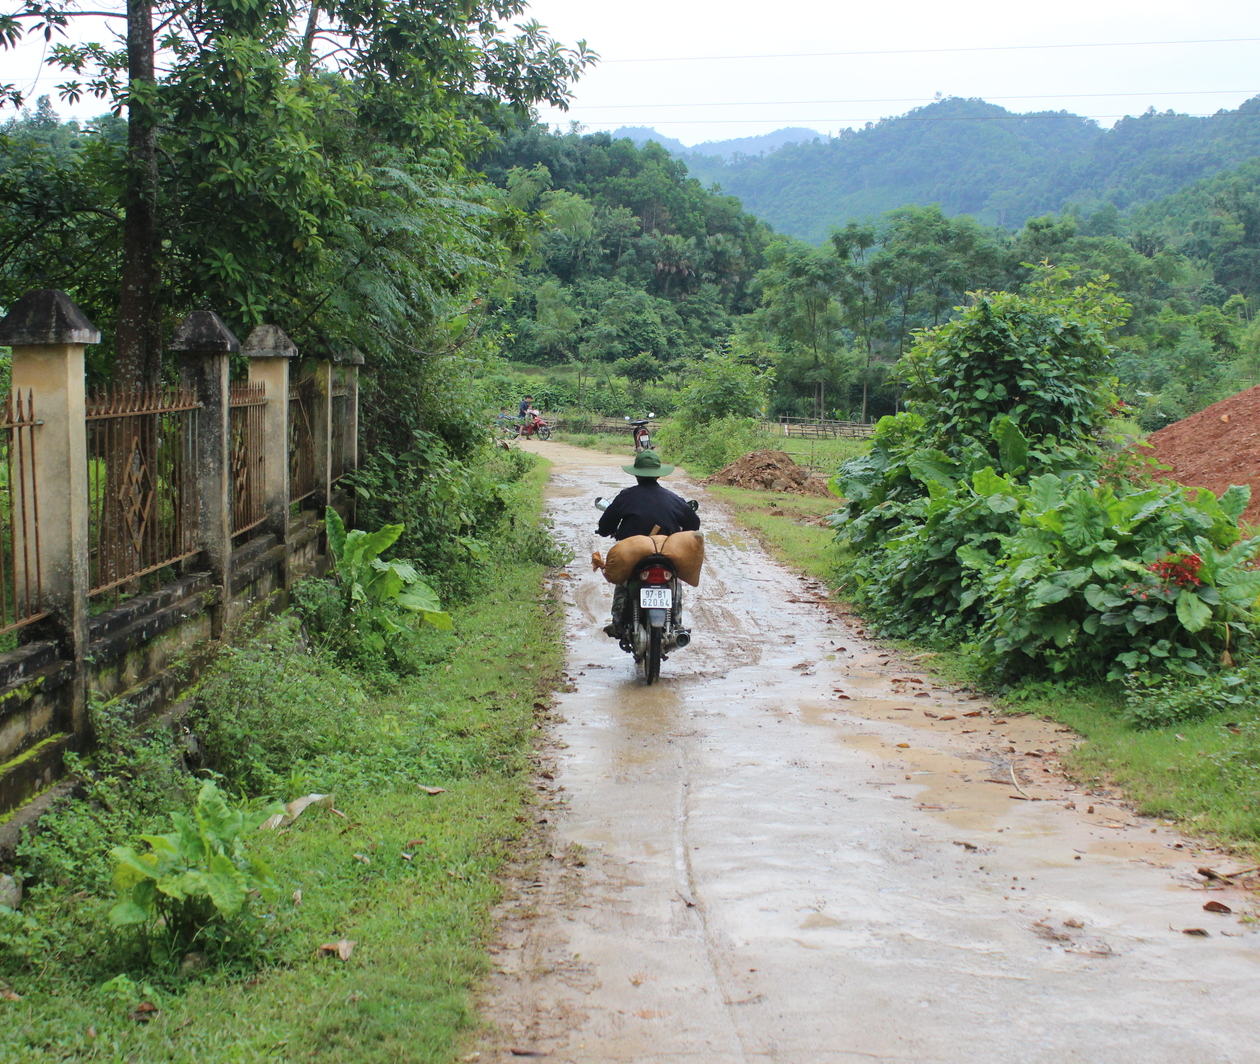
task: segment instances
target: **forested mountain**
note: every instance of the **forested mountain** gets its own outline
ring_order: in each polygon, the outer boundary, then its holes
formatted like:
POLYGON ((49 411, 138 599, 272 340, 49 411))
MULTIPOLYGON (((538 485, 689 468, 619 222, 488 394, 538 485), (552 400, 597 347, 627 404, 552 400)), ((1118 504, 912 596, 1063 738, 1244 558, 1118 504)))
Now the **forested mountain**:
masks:
POLYGON ((678 363, 721 345, 734 329, 733 320, 757 306, 752 286, 770 235, 765 225, 743 211, 737 200, 710 192, 686 174, 686 167, 655 143, 642 149, 604 133, 555 135, 536 125, 514 129, 479 166, 501 188, 512 206, 535 216, 538 230, 531 252, 495 295, 495 318, 508 337, 512 358, 532 363, 617 364, 622 372, 641 380, 656 380, 678 363))
POLYGON ((817 243, 844 221, 871 219, 902 205, 937 203, 948 214, 968 214, 983 222, 1016 229, 1029 218, 1075 204, 1088 211, 1109 203, 1123 211, 1175 192, 1193 182, 1260 155, 1260 100, 1259 96, 1233 111, 1206 118, 1149 112, 1105 130, 1090 120, 1062 112, 1019 115, 980 100, 951 98, 834 138, 792 144, 759 155, 747 154, 728 159, 691 148, 679 154, 695 177, 739 198, 744 207, 780 231, 817 243))
MULTIPOLYGON (((608 394, 587 392, 583 401, 618 413, 655 380, 685 383, 714 352, 767 371, 767 409, 772 413, 874 417, 894 410, 900 387, 891 368, 913 343, 915 330, 942 323, 977 289, 1020 290, 1036 275, 1027 264, 1046 262, 1065 271, 1056 284, 1094 283, 1115 291, 1132 309, 1117 336, 1119 395, 1149 428, 1183 416, 1245 385, 1260 369, 1260 327, 1252 323, 1260 289, 1260 159, 1212 176, 1128 214, 1108 199, 1040 215, 1013 229, 950 215, 936 204, 904 206, 861 222, 838 215, 817 221, 832 234, 820 247, 770 232, 733 198, 708 191, 657 143, 642 148, 604 133, 556 135, 530 125, 513 129, 480 165, 513 207, 533 216, 536 233, 529 255, 496 290, 491 308, 510 359, 535 364, 578 366, 608 394)), ((1101 182, 1119 183, 1126 156, 1099 145, 1097 129, 1064 115, 1063 138, 1094 139, 1088 169, 1101 182)), ((1008 173, 1021 156, 1025 180, 1037 178, 1036 128, 993 121, 983 128, 1012 147, 1008 173)), ((1145 117, 1121 135, 1155 144, 1176 124, 1145 117)), ((1201 138, 1196 153, 1182 139, 1183 173, 1202 165, 1214 142, 1201 138)), ((1176 176, 1150 171, 1147 190, 1176 176)), ((1019 185, 1000 190, 1013 200, 1029 193, 1019 185)), ((1063 171, 1086 168, 1078 161, 1062 160, 1063 171)), ((943 124, 932 124, 925 135, 940 139, 943 124)), ((667 410, 669 389, 651 402, 667 410)))

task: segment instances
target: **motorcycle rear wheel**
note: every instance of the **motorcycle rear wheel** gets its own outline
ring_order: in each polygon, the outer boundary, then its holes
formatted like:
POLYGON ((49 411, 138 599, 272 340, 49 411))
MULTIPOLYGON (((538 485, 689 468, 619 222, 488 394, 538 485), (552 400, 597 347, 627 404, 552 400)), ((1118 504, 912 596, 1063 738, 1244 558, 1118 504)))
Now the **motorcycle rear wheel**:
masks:
POLYGON ((662 631, 660 627, 654 626, 650 628, 649 643, 643 662, 645 683, 651 686, 659 677, 662 652, 662 631))
POLYGON ((537 436, 542 440, 549 440, 551 435, 551 429, 547 426, 540 426, 537 430, 537 436))

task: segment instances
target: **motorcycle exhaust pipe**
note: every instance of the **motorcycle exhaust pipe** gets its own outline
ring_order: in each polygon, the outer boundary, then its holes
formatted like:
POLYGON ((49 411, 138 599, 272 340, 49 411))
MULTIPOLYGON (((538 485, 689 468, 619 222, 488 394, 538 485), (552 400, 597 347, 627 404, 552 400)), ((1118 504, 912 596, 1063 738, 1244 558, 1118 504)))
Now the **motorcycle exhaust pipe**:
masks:
POLYGON ((688 646, 691 640, 690 632, 686 630, 680 630, 675 634, 674 641, 676 647, 681 648, 688 646))

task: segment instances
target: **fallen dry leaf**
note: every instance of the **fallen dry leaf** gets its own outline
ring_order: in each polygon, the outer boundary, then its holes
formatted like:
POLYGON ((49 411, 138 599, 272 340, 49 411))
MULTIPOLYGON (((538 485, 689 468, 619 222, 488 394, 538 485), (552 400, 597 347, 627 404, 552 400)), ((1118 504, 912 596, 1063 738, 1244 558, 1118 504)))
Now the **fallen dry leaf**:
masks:
POLYGON ((1077 929, 1081 929, 1085 926, 1082 921, 1072 918, 1070 918, 1063 921, 1064 922, 1064 926, 1077 929))
POLYGON ((333 796, 329 794, 317 794, 311 793, 285 804, 285 812, 276 814, 261 823, 259 830, 274 829, 290 826, 310 806, 319 806, 335 812, 333 805, 333 796))
POLYGON ((1234 911, 1227 905, 1219 901, 1211 900, 1202 905, 1205 911, 1222 914, 1230 914, 1234 911))
POLYGON ((421 788, 426 794, 431 796, 445 793, 445 788, 425 786, 421 788))
POLYGON ((1192 936, 1201 937, 1209 937, 1210 933, 1206 929, 1200 928, 1181 928, 1181 933, 1192 936))
POLYGON ((371 862, 371 858, 363 853, 354 853, 352 858, 368 866, 371 862))
POLYGON ((337 957, 343 961, 349 960, 357 942, 343 938, 335 942, 322 944, 318 949, 318 953, 337 957))
POLYGON ((22 1001, 22 996, 8 988, 0 988, 0 999, 12 1002, 22 1001))
POLYGON ((159 1011, 158 1007, 147 1001, 143 1001, 132 1011, 131 1018, 138 1023, 148 1023, 159 1011))

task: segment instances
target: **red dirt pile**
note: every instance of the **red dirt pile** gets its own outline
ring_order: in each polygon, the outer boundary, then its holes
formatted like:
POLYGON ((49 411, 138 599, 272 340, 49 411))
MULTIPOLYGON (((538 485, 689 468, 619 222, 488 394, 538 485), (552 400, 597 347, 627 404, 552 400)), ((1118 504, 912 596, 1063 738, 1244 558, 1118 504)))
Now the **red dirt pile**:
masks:
POLYGON ((827 496, 831 494, 822 480, 796 464, 787 453, 767 450, 747 454, 714 474, 706 483, 804 495, 827 496))
POLYGON ((1260 387, 1254 387, 1219 402, 1189 417, 1153 433, 1149 438, 1157 460, 1169 468, 1174 479, 1189 486, 1208 488, 1218 495, 1231 485, 1249 485, 1252 489, 1252 499, 1242 518, 1245 523, 1260 525, 1260 387))

